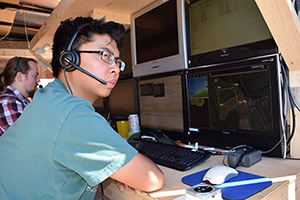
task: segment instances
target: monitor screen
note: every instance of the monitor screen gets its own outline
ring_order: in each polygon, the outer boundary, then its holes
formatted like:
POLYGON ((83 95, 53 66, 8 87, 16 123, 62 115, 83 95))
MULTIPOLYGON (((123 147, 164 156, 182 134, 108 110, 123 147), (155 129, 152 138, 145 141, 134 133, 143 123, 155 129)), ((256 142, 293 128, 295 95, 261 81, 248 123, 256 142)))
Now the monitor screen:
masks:
POLYGON ((120 76, 119 79, 123 79, 132 77, 132 69, 131 52, 130 35, 130 29, 128 29, 125 34, 124 43, 123 41, 123 46, 120 47, 120 56, 125 63, 126 64, 125 69, 125 70, 120 72, 120 76))
POLYGON ((174 71, 185 68, 186 66, 185 42, 185 31, 183 31, 183 13, 184 3, 180 0, 158 0, 136 13, 132 16, 131 29, 132 56, 133 66, 133 75, 137 77, 145 75, 156 74, 164 72, 174 71))
POLYGON ((176 1, 172 0, 155 8, 148 12, 140 16, 135 19, 136 42, 137 58, 137 64, 141 63, 146 62, 165 57, 178 54, 179 50, 178 44, 177 17, 176 1))
POLYGON ((213 64, 221 62, 241 59, 273 53, 275 46, 272 36, 254 0, 199 0, 187 1, 186 7, 189 42, 189 67, 209 64, 213 64))
MULTIPOLYGON (((247 144, 261 150, 266 150, 270 149, 278 143, 281 135, 280 120, 280 105, 279 84, 278 80, 279 76, 278 61, 277 56, 255 59, 208 68, 191 70, 187 75, 187 90, 189 114, 189 131, 194 133, 194 139, 203 144, 222 147, 232 147, 243 144, 247 144)), ((280 147, 279 150, 271 153, 280 155, 280 147)))
POLYGON ((96 112, 97 112, 106 118, 107 116, 107 110, 105 102, 105 99, 104 98, 100 98, 98 99, 94 102, 93 107, 94 107, 96 112))
POLYGON ((137 102, 136 87, 136 80, 132 78, 130 79, 119 80, 114 88, 108 98, 108 112, 109 112, 111 116, 123 116, 126 118, 131 114, 137 113, 137 102))
POLYGON ((184 128, 183 110, 182 83, 182 74, 178 74, 174 75, 144 79, 139 80, 139 95, 140 117, 140 124, 141 128, 150 128, 163 130, 183 132, 184 128))

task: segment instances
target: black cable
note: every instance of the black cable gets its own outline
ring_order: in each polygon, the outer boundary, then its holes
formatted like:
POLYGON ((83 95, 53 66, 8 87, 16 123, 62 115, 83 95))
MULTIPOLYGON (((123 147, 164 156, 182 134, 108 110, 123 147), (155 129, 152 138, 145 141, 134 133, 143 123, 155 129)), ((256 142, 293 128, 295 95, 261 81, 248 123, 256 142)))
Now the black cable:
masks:
POLYGON ((100 183, 101 191, 101 199, 104 200, 104 194, 103 185, 104 184, 100 183))
POLYGON ((297 108, 300 112, 300 110, 293 98, 290 86, 289 79, 286 72, 284 65, 282 63, 282 70, 284 74, 285 80, 286 78, 287 86, 288 95, 289 99, 291 108, 292 119, 292 123, 293 125, 291 130, 290 133, 289 139, 287 140, 287 144, 291 144, 290 143, 294 135, 295 131, 296 122, 295 115, 295 110, 293 109, 297 108))
POLYGON ((290 86, 289 79, 286 72, 284 65, 283 63, 282 65, 282 70, 284 74, 284 76, 286 79, 289 96, 291 97, 290 100, 293 106, 294 105, 300 112, 300 109, 297 104, 292 97, 292 94, 290 86))
POLYGON ((300 160, 300 158, 287 158, 285 159, 294 160, 300 160))
MULTIPOLYGON (((294 104, 291 104, 291 110, 292 114, 291 112, 292 118, 292 122, 293 126, 292 124, 292 129, 290 133, 289 139, 287 140, 287 144, 291 144, 290 143, 294 135, 295 131, 295 126, 296 122, 295 117, 294 104)), ((293 98, 290 94, 290 99, 291 99, 293 98)))
POLYGON ((66 75, 66 68, 64 68, 64 76, 68 87, 70 91, 70 94, 73 95, 72 89, 71 88, 68 82, 66 75))

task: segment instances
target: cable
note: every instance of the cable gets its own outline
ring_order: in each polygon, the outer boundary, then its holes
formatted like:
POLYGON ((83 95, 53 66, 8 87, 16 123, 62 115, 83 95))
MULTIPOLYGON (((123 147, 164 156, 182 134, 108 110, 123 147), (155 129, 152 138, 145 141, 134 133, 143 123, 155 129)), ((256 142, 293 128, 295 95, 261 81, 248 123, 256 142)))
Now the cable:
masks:
MULTIPOLYGON (((295 115, 294 106, 295 105, 291 104, 291 110, 292 114, 291 112, 292 118, 292 128, 291 133, 287 142, 287 144, 290 144, 292 138, 293 138, 295 130, 295 126, 296 122, 295 115)), ((292 98, 291 96, 290 98, 292 98)))
POLYGON ((277 144, 279 145, 283 140, 283 158, 286 158, 286 152, 287 148, 286 144, 286 137, 288 132, 287 125, 287 114, 290 106, 289 101, 288 95, 288 91, 287 86, 288 88, 287 80, 287 76, 286 76, 284 67, 282 63, 280 63, 281 69, 281 77, 282 96, 282 104, 283 106, 281 115, 282 133, 282 137, 280 141, 281 142, 277 144))
POLYGON ((287 158, 285 159, 294 160, 300 160, 300 158, 287 158))
POLYGON ((24 19, 24 30, 27 43, 28 49, 30 49, 30 44, 29 40, 28 35, 26 24, 26 13, 24 12, 23 11, 23 7, 21 7, 21 12, 23 12, 24 19))
POLYGON ((72 89, 71 88, 67 79, 66 72, 66 68, 64 68, 64 76, 68 87, 70 91, 70 94, 73 95, 72 89))
POLYGON ((291 101, 293 106, 295 106, 295 107, 299 112, 300 110, 300 109, 297 104, 294 100, 292 96, 291 88, 289 88, 289 94, 291 98, 290 101, 291 101))
MULTIPOLYGON (((11 28, 10 28, 6 34, 1 38, 0 37, 0 41, 2 41, 4 39, 10 34, 11 28)), ((14 24, 14 23, 14 19, 11 25, 12 28, 14 24)))
POLYGON ((243 144, 245 145, 240 145, 232 148, 225 154, 222 161, 223 165, 228 166, 225 164, 225 160, 229 153, 234 152, 234 150, 239 149, 243 147, 250 147, 250 146, 243 144))
POLYGON ((104 193, 103 186, 102 182, 100 183, 101 189, 101 200, 104 200, 104 193))
POLYGON ((291 113, 292 119, 291 124, 292 122, 292 126, 289 137, 287 141, 287 145, 290 145, 290 143, 292 139, 294 136, 296 124, 295 113, 295 107, 299 112, 300 110, 297 104, 294 100, 291 90, 289 80, 287 73, 283 64, 282 65, 282 70, 286 79, 287 85, 288 91, 287 89, 288 95, 288 99, 290 102, 291 113))

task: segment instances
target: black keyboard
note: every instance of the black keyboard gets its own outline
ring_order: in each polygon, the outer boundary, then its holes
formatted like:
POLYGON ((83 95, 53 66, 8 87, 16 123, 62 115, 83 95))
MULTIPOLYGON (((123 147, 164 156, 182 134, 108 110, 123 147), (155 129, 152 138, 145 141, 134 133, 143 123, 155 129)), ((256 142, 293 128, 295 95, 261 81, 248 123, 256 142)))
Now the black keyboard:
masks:
POLYGON ((143 140, 133 145, 133 147, 139 151, 142 154, 148 157, 156 163, 174 169, 182 171, 188 170, 197 165, 203 162, 208 159, 211 155, 211 153, 207 151, 199 149, 195 152, 188 148, 161 143, 155 142, 145 141, 143 140))

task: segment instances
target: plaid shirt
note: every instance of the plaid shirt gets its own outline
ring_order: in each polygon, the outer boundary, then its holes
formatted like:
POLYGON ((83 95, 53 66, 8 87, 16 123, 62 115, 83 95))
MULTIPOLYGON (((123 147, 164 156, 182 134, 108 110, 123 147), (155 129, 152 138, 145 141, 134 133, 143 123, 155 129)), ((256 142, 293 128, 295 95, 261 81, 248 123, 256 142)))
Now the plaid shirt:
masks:
POLYGON ((28 105, 29 101, 29 100, 24 97, 18 90, 10 86, 7 86, 7 88, 0 96, 0 137, 6 129, 12 124, 13 124, 22 113, 26 105, 28 105))

